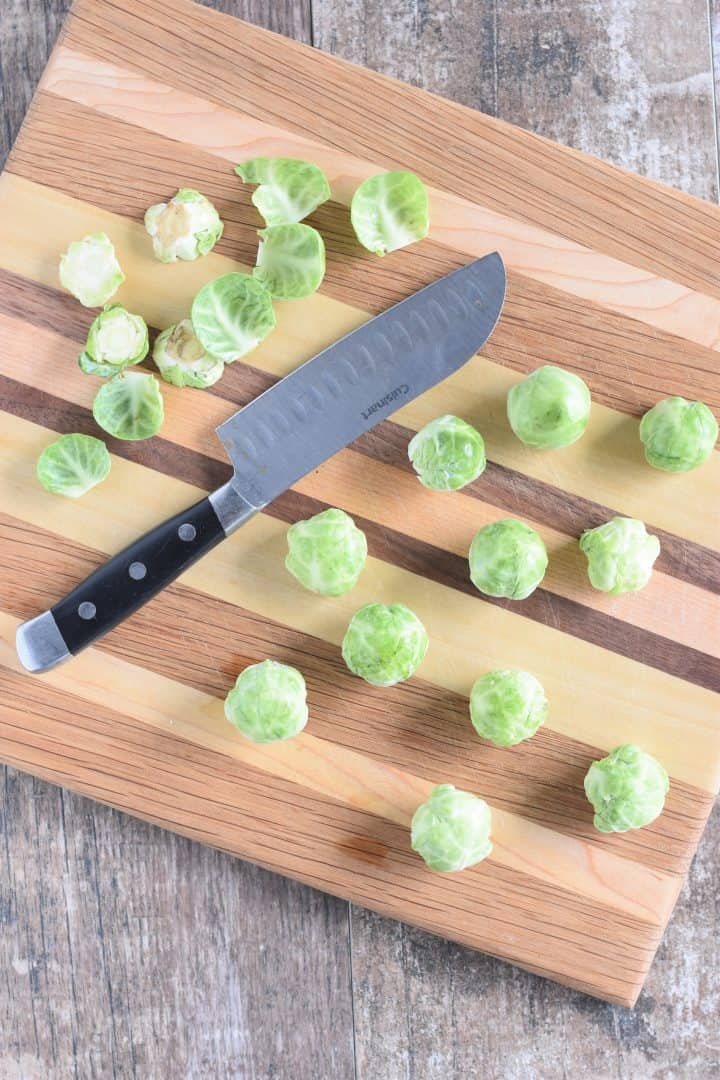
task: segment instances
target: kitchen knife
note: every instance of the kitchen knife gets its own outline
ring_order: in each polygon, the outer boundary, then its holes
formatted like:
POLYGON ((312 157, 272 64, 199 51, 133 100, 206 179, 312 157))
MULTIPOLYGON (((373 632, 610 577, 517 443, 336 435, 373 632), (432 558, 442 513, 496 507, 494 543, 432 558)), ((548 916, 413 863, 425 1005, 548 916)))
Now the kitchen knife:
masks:
POLYGON ((490 335, 501 312, 505 293, 505 269, 500 255, 495 252, 445 276, 348 334, 250 402, 216 429, 235 469, 230 481, 186 511, 171 518, 110 559, 53 608, 19 626, 16 638, 17 655, 30 672, 46 671, 82 650, 130 615, 218 543, 313 469, 405 404, 456 371, 474 355, 490 335))

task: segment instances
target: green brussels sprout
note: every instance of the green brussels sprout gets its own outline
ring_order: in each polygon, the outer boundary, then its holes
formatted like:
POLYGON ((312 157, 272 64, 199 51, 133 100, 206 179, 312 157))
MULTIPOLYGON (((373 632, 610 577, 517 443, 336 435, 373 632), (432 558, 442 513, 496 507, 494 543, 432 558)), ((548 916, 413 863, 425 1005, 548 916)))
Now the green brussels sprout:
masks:
POLYGON ((236 165, 235 171, 245 183, 259 185, 252 196, 252 201, 269 226, 297 223, 309 215, 320 205, 330 198, 331 193, 327 178, 317 165, 299 159, 259 157, 236 165))
POLYGON ((484 440, 478 431, 464 420, 452 415, 444 415, 430 422, 414 435, 408 446, 409 458, 421 483, 430 490, 441 491, 458 490, 476 479, 486 468, 484 440))
POLYGON ((429 229, 428 194, 423 184, 415 174, 405 171, 393 171, 370 177, 361 183, 355 192, 351 204, 351 221, 358 240, 364 247, 380 257, 427 237, 429 229))
POLYGON ((59 276, 61 284, 86 307, 99 307, 105 304, 114 294, 126 278, 117 260, 113 245, 105 233, 89 234, 81 240, 71 243, 60 259, 59 276))
POLYGON ((683 472, 692 470, 704 462, 711 454, 718 436, 718 424, 709 407, 700 401, 691 402, 679 396, 672 396, 659 402, 644 415, 640 424, 639 433, 648 463, 656 468, 672 472, 683 472))
POLYGON ((153 205, 146 211, 144 219, 145 227, 152 240, 154 253, 161 262, 170 263, 179 260, 193 260, 210 252, 222 235, 224 226, 213 203, 198 191, 190 188, 181 188, 169 202, 153 205))
POLYGON ((149 350, 148 328, 142 316, 129 313, 123 305, 116 303, 107 306, 96 317, 89 329, 85 349, 79 356, 79 365, 85 373, 102 377, 110 377, 127 367, 142 362, 149 350))
POLYGON ((501 747, 513 746, 535 734, 547 717, 548 703, 543 687, 535 676, 523 670, 498 670, 487 673, 476 681, 470 694, 470 711, 472 723, 478 735, 501 747))
POLYGON ((526 524, 515 519, 507 518, 484 526, 476 534, 472 542, 469 553, 470 577, 477 589, 486 595, 516 599, 524 599, 531 594, 543 579, 548 562, 548 557, 544 542, 537 532, 526 524))
POLYGON ((665 798, 669 789, 669 779, 666 770, 656 759, 635 745, 624 745, 616 748, 607 756, 591 765, 586 775, 584 783, 586 796, 594 808, 594 827, 602 832, 622 832, 647 825, 657 818, 663 810, 665 798))
POLYGON ((427 801, 419 806, 413 816, 411 824, 411 846, 422 857, 429 868, 439 872, 456 872, 475 865, 487 857, 492 851, 491 833, 491 810, 484 800, 467 792, 457 789, 451 784, 441 784, 434 788, 427 801))
POLYGON ((291 666, 271 660, 266 660, 246 668, 238 677, 235 684, 226 697, 224 706, 226 718, 247 738, 256 743, 268 743, 287 739, 296 735, 305 727, 308 717, 305 681, 300 672, 291 666))
POLYGON ((615 595, 640 590, 649 581, 654 563, 660 552, 660 542, 656 536, 648 534, 644 523, 638 520, 624 517, 615 517, 603 525, 584 531, 578 544, 588 558, 588 576, 594 588, 615 595))
POLYGON ((106 478, 111 468, 111 457, 104 443, 99 439, 85 434, 66 434, 61 436, 43 450, 38 460, 36 469, 38 479, 44 488, 49 492, 75 498, 81 496, 106 478))
POLYGON ((581 437, 588 424, 591 407, 591 397, 587 386, 581 378, 573 373, 552 365, 546 365, 536 370, 510 389, 507 399, 507 414, 513 432, 525 445, 536 448, 559 448, 568 446, 581 437))
POLYGON ((276 323, 270 295, 262 284, 249 275, 237 272, 230 272, 211 281, 201 288, 192 304, 191 319, 194 331, 206 352, 225 363, 230 363, 250 352, 272 331, 276 323))
POLYGON ((225 369, 223 361, 207 354, 194 332, 191 320, 186 318, 159 334, 153 347, 153 359, 163 379, 172 385, 199 388, 209 387, 219 380, 225 369))
POLYGON ((128 370, 117 375, 102 386, 96 395, 93 405, 93 414, 97 424, 111 435, 123 440, 132 441, 142 440, 155 435, 162 425, 164 418, 164 406, 158 380, 149 373, 128 370))
POLYGON ((428 636, 424 626, 415 614, 405 606, 399 603, 387 605, 380 603, 369 603, 358 610, 351 620, 342 643, 342 655, 349 669, 369 683, 376 686, 388 686, 409 678, 422 662, 428 647, 428 636))
POLYGON ((333 508, 290 526, 287 533, 288 553, 285 564, 289 572, 307 589, 325 596, 337 596, 345 594, 354 587, 365 564, 367 556, 367 543, 365 535, 355 524, 352 518, 342 510, 333 508))
POLYGON ((309 225, 296 223, 284 225, 269 226, 258 233, 261 239, 257 256, 257 263, 252 276, 261 283, 275 299, 286 300, 304 297, 316 291, 322 282, 325 272, 325 246, 320 233, 309 225))

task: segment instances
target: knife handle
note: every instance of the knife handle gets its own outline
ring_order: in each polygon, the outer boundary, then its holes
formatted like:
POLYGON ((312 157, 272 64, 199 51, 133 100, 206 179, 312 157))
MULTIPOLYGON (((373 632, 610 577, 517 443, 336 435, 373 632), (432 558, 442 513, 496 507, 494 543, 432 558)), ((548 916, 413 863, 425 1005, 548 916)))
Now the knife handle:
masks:
POLYGON ((185 511, 169 519, 107 561, 50 610, 18 627, 16 639, 17 652, 24 667, 31 672, 46 671, 76 654, 115 627, 153 597, 257 511, 238 495, 229 483, 185 511))

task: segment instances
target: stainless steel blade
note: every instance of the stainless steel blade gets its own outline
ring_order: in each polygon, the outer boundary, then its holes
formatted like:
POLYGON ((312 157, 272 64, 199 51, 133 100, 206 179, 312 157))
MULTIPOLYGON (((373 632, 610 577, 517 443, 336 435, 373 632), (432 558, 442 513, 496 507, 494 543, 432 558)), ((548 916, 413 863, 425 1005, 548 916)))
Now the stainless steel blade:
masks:
POLYGON ((490 335, 501 312, 505 293, 505 269, 500 255, 495 252, 441 278, 339 340, 252 401, 216 429, 236 469, 231 485, 256 510, 265 506, 309 472, 386 417, 461 367, 480 349, 490 335))

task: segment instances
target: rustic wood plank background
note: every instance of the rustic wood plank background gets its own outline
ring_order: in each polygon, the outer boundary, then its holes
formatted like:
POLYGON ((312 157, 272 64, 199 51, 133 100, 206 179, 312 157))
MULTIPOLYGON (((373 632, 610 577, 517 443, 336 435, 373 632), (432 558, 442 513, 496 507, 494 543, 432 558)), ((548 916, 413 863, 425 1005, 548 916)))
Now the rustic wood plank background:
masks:
MULTIPOLYGON (((681 902, 639 1003, 632 1013, 590 999, 253 868, 7 769, 0 798, 0 1080, 70 1077, 255 1078, 388 1080, 481 1077, 485 1080, 574 1076, 594 1078, 710 1077, 720 1068, 716 1028, 720 1004, 717 958, 720 900, 711 873, 720 851, 720 815, 709 826, 681 902)), ((430 89, 715 201, 719 193, 713 75, 720 79, 720 2, 665 0, 344 0, 213 0, 210 5, 430 89)), ((7 153, 68 6, 65 0, 0 0, 0 150, 7 153)))

